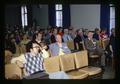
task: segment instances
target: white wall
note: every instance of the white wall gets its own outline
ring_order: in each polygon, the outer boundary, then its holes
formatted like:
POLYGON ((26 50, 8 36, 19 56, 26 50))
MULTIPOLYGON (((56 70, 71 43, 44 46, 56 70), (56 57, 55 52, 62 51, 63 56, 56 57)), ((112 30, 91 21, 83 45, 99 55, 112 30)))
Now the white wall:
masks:
POLYGON ((38 5, 33 5, 33 10, 32 8, 33 12, 33 20, 35 18, 37 22, 37 25, 40 25, 40 27, 45 28, 48 26, 48 5, 44 5, 36 6, 38 5))
POLYGON ((100 5, 98 4, 89 5, 83 4, 85 5, 72 5, 70 6, 71 10, 70 9, 71 13, 71 25, 75 28, 89 28, 89 30, 93 30, 97 27, 100 28, 100 5))

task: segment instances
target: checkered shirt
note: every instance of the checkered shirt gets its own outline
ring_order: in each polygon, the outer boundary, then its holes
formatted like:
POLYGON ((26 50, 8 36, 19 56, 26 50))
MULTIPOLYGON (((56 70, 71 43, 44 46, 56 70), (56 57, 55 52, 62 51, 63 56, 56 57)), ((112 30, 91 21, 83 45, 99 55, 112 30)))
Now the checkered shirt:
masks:
POLYGON ((36 56, 32 56, 31 53, 27 53, 25 54, 25 58, 27 62, 28 63, 24 63, 26 64, 24 65, 26 70, 29 75, 39 71, 43 71, 44 70, 43 67, 43 56, 42 58, 41 54, 39 54, 36 56))

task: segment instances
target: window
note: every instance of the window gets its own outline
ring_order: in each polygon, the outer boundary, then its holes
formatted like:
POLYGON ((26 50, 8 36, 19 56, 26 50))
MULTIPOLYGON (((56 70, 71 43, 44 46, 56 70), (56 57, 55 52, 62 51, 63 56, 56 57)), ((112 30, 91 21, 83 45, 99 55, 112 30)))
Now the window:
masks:
POLYGON ((27 7, 25 6, 21 6, 21 12, 22 22, 22 26, 23 28, 28 25, 27 18, 27 7))
POLYGON ((64 26, 62 24, 62 5, 61 4, 57 4, 55 5, 56 15, 56 26, 60 27, 64 26))
MULTIPOLYGON (((110 30, 113 28, 115 28, 115 8, 111 3, 110 5, 110 30)), ((111 32, 110 33, 111 35, 111 32)))

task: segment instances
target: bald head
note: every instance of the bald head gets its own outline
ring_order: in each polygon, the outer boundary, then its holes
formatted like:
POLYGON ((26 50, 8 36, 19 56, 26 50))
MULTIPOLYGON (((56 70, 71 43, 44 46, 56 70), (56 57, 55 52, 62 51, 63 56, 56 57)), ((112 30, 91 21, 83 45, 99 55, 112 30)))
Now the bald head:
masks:
POLYGON ((61 35, 57 34, 56 37, 56 42, 62 43, 60 42, 62 42, 62 38, 61 35))
POLYGON ((93 32, 89 31, 88 34, 88 38, 93 38, 93 32))

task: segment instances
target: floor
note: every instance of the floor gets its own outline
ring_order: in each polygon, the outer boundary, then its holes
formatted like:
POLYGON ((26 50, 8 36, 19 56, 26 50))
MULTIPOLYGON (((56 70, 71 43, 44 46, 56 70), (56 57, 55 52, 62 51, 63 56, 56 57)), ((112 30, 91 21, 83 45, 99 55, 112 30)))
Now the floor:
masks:
POLYGON ((115 71, 110 64, 108 65, 106 65, 104 73, 102 79, 114 79, 115 71))

